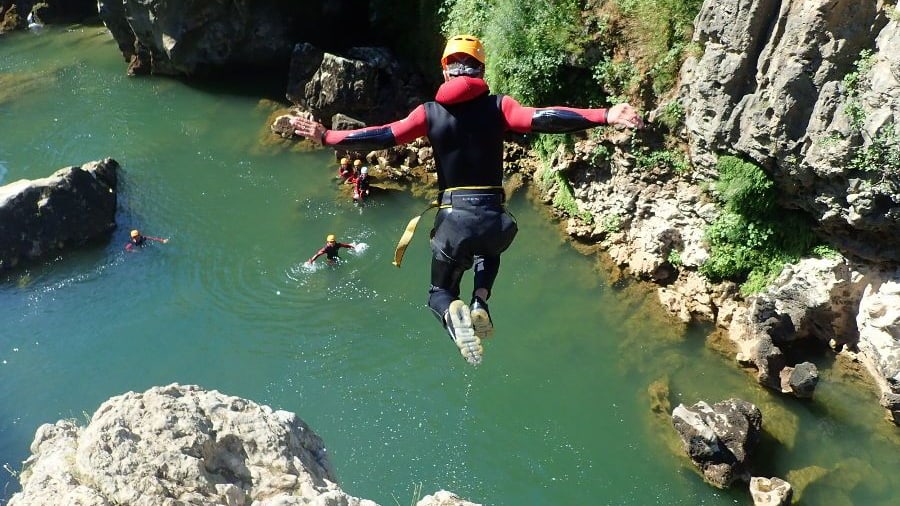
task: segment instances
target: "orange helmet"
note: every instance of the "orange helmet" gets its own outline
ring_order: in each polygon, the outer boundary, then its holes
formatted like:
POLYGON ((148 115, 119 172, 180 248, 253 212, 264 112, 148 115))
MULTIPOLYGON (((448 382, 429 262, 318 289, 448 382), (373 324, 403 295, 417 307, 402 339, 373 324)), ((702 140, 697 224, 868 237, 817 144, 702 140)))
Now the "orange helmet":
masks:
POLYGON ((452 37, 448 40, 441 59, 442 66, 446 66, 448 57, 454 54, 465 54, 474 58, 484 65, 485 61, 485 52, 484 47, 479 39, 470 35, 458 35, 452 37))
POLYGON ((140 234, 139 230, 135 229, 130 232, 130 236, 133 238, 140 236, 140 234))
POLYGON ((362 165, 362 161, 359 159, 355 159, 353 163, 354 167, 358 167, 362 165))
POLYGON ((343 165, 349 164, 349 159, 345 157, 340 159, 340 164, 343 165))

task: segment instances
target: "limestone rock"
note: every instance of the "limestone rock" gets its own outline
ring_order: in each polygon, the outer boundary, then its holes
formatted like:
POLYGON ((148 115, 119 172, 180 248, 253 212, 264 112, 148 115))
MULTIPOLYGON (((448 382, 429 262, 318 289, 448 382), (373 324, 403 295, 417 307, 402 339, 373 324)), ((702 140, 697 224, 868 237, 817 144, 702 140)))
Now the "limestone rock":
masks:
POLYGON ((367 27, 369 10, 363 5, 340 2, 285 2, 274 0, 236 0, 228 2, 211 2, 200 0, 183 0, 175 3, 162 0, 100 0, 97 5, 101 19, 111 32, 129 66, 129 73, 146 73, 176 75, 194 75, 244 67, 245 71, 268 67, 282 69, 288 64, 292 49, 298 40, 316 42, 334 40, 333 26, 367 27))
MULTIPOLYGON (((10 498, 9 506, 79 505, 84 506, 175 506, 185 504, 203 506, 378 506, 373 501, 350 496, 339 487, 323 442, 313 430, 294 414, 194 386, 173 384, 139 393, 131 392, 109 399, 100 406, 86 427, 80 427, 71 419, 39 427, 31 447, 32 456, 26 461, 19 477, 23 490, 10 498)), ((440 491, 418 502, 419 506, 478 506, 446 491, 440 491)))
POLYGON ((776 477, 772 478, 756 477, 752 477, 750 483, 750 491, 754 502, 754 506, 787 506, 791 504, 793 493, 790 483, 776 477))
POLYGON ((750 158, 769 172, 789 201, 817 219, 819 231, 847 255, 877 261, 900 261, 900 167, 872 167, 860 177, 849 170, 849 161, 872 144, 879 135, 900 135, 900 22, 890 20, 885 11, 894 7, 881 2, 859 2, 855 0, 811 0, 800 2, 781 2, 773 0, 706 0, 697 17, 693 41, 704 48, 702 56, 689 58, 682 67, 680 101, 685 109, 685 124, 693 162, 710 166, 720 153, 736 153, 750 158), (843 78, 855 71, 862 50, 874 50, 871 69, 860 73, 857 91, 845 90, 843 78), (863 123, 859 133, 846 113, 851 94, 856 92, 863 123))
POLYGON ((870 276, 859 305, 857 324, 859 331, 859 348, 862 353, 863 361, 876 379, 882 390, 881 405, 888 409, 895 424, 900 424, 900 269, 884 277, 870 276))
POLYGON ((456 495, 447 491, 441 490, 432 495, 428 495, 417 502, 415 506, 480 506, 480 504, 474 503, 461 499, 456 495))
POLYGON ((672 412, 673 426, 681 438, 684 449, 693 462, 700 470, 707 481, 718 488, 727 488, 736 480, 749 481, 750 457, 761 435, 762 415, 758 408, 749 402, 737 399, 730 399, 710 406, 705 402, 701 401, 689 407, 680 404, 672 412))
POLYGON ((292 102, 326 122, 326 126, 337 129, 341 125, 335 124, 335 115, 342 114, 364 124, 382 124, 402 118, 425 98, 423 94, 424 82, 420 74, 401 62, 387 48, 352 48, 342 55, 325 52, 307 42, 295 46, 292 52, 286 97, 292 102))
POLYGON ((65 420, 39 428, 31 448, 33 455, 26 462, 20 478, 24 490, 11 498, 10 506, 61 504, 105 505, 110 504, 150 505, 203 504, 251 505, 329 504, 349 506, 371 506, 376 503, 347 495, 338 486, 322 440, 302 421, 293 414, 197 387, 173 384, 139 393, 132 392, 110 399, 99 407, 87 427, 77 427, 73 421, 65 420))

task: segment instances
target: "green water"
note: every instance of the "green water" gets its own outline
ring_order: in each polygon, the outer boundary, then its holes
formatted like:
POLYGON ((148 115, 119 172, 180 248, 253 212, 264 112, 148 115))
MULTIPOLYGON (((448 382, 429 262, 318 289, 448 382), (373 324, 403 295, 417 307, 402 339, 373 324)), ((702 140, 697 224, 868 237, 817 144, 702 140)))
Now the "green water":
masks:
MULTIPOLYGON (((703 483, 684 458, 670 449, 676 440, 668 418, 652 414, 648 387, 658 379, 668 382, 673 404, 741 397, 761 406, 770 436, 760 448, 760 475, 788 477, 788 472, 818 466, 830 474, 804 488, 803 504, 894 504, 900 482, 900 434, 884 422, 873 392, 846 382, 825 356, 818 361, 823 379, 812 403, 786 399, 761 389, 727 357, 707 348, 703 329, 685 329, 660 315, 653 293, 641 288, 611 286, 594 259, 577 253, 523 191, 510 200, 521 229, 515 244, 505 257, 491 306, 498 333, 486 346, 485 364, 476 369, 466 365, 424 306, 428 277, 427 225, 410 247, 402 271, 390 266, 394 243, 407 222, 426 202, 401 193, 382 194, 370 207, 356 209, 331 181, 335 168, 330 152, 299 153, 280 145, 263 145, 270 109, 258 101, 264 91, 189 84, 166 78, 128 79, 117 47, 100 27, 0 37, 0 183, 45 176, 62 167, 112 156, 121 163, 119 227, 109 240, 0 278, 0 465, 19 470, 38 425, 64 418, 83 419, 110 396, 174 382, 195 384, 298 413, 324 438, 344 490, 386 505, 409 504, 419 483, 425 494, 443 488, 484 504, 551 504, 716 505, 753 503, 744 490, 718 491, 703 483), (304 268, 303 262, 319 248, 328 232, 344 241, 366 244, 337 267, 304 268), (126 256, 122 249, 131 227, 172 240, 126 256)), ((18 490, 17 481, 0 468, 0 503, 18 490)))

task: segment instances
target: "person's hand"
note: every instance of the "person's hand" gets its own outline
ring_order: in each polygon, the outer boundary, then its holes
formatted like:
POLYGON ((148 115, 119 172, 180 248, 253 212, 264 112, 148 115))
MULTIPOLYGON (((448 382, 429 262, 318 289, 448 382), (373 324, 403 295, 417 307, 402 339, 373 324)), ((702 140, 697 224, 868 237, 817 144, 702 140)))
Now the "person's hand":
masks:
POLYGON ((322 124, 307 118, 299 116, 295 116, 290 121, 291 126, 294 128, 294 133, 312 140, 317 143, 322 144, 324 140, 324 135, 327 129, 322 124))
POLYGON ((162 240, 162 244, 163 242, 164 244, 169 242, 169 240, 170 239, 166 238, 162 240))
POLYGON ((629 128, 643 128, 644 124, 643 120, 635 109, 630 104, 622 103, 611 107, 607 112, 607 123, 611 125, 621 126, 629 128))

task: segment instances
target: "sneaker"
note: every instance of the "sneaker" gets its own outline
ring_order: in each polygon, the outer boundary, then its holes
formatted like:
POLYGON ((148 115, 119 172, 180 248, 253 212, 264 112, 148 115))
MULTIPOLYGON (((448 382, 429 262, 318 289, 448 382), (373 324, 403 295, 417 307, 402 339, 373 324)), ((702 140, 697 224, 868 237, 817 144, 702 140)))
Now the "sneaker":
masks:
POLYGON ((472 323, 469 306, 459 299, 453 301, 444 317, 445 327, 456 345, 459 349, 462 356, 472 365, 479 365, 482 359, 483 349, 479 338, 475 333, 472 323))
POLYGON ((476 336, 483 338, 489 338, 494 334, 494 329, 490 315, 488 306, 485 301, 478 297, 473 297, 470 310, 471 319, 476 336))

